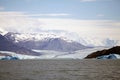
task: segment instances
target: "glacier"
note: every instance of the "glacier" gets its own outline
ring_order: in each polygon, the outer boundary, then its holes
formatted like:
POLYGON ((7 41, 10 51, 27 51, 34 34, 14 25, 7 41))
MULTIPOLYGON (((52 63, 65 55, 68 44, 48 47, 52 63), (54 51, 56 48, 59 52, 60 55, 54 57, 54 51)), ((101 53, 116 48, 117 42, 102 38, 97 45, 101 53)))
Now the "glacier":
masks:
MULTIPOLYGON (((95 48, 86 49, 70 52, 62 52, 50 50, 32 50, 34 51, 40 53, 38 52, 43 53, 39 56, 33 56, 29 55, 17 54, 13 52, 7 51, 0 51, 0 53, 8 54, 14 57, 18 57, 20 59, 84 59, 88 54, 92 54, 90 53, 100 50, 107 49, 110 47, 97 47, 95 48)), ((1 56, 0 59, 4 57, 5 56, 1 56)))

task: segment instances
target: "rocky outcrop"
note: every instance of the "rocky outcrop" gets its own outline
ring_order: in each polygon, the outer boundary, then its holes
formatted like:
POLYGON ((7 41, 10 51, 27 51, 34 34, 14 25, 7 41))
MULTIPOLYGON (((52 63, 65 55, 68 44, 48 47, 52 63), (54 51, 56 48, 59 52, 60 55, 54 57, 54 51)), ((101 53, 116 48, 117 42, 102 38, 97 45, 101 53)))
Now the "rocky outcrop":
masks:
POLYGON ((84 58, 87 59, 92 58, 96 58, 100 56, 113 54, 119 54, 120 56, 120 46, 118 46, 108 49, 103 50, 91 53, 91 54, 84 58))

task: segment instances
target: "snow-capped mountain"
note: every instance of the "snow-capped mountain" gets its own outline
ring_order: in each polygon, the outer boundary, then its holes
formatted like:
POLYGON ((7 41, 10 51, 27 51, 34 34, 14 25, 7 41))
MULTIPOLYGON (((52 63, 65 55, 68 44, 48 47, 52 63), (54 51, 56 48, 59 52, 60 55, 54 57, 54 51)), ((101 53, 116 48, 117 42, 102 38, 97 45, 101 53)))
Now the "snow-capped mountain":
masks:
MULTIPOLYGON (((99 50, 99 47, 95 47, 96 46, 104 46, 108 45, 110 48, 111 44, 112 46, 117 44, 117 41, 108 38, 104 39, 95 38, 81 35, 77 35, 79 34, 63 31, 42 31, 39 33, 19 33, 7 32, 3 30, 0 30, 1 31, 0 40, 0 53, 2 53, 2 56, 5 52, 8 55, 15 57, 18 57, 20 59, 47 59, 65 58, 82 59, 91 53, 96 51, 101 50, 101 47, 99 50), (95 48, 86 47, 89 46, 95 46, 93 47, 95 48)), ((106 49, 105 48, 105 47, 102 47, 102 49, 106 49)))
POLYGON ((78 34, 74 32, 70 32, 61 30, 42 30, 38 33, 22 33, 8 32, 0 28, 0 34, 3 35, 4 35, 11 40, 17 43, 17 42, 24 41, 28 41, 32 40, 37 41, 45 40, 51 38, 59 38, 68 42, 74 42, 72 41, 77 42, 83 44, 81 45, 90 46, 114 46, 118 45, 119 47, 120 43, 120 40, 112 39, 108 37, 104 38, 102 38, 96 37, 81 33, 82 34, 78 34))
POLYGON ((38 33, 23 33, 7 32, 1 29, 0 30, 1 34, 3 34, 9 41, 13 42, 13 43, 18 45, 29 49, 48 50, 50 49, 51 50, 66 51, 70 51, 74 50, 73 51, 87 48, 89 48, 85 46, 93 47, 98 46, 113 46, 117 45, 120 41, 116 40, 114 40, 107 38, 106 39, 100 38, 96 38, 86 35, 81 34, 79 35, 76 33, 64 31, 58 30, 49 30, 47 31, 43 30, 42 32, 42 30, 38 33), (59 47, 54 47, 57 46, 59 47), (60 49, 57 49, 58 48, 60 49))
POLYGON ((107 47, 113 46, 120 45, 120 41, 118 40, 116 40, 108 38, 102 38, 88 37, 81 37, 80 39, 79 37, 79 42, 83 44, 83 45, 90 46, 95 46, 93 47, 98 46, 107 46, 105 47, 109 46, 107 47))
POLYGON ((14 52, 18 54, 22 54, 31 55, 36 55, 36 56, 41 54, 39 53, 37 53, 29 49, 22 47, 19 46, 15 44, 10 41, 5 37, 0 34, 0 51, 9 51, 14 52))
POLYGON ((100 46, 115 46, 120 44, 120 41, 118 40, 116 40, 108 38, 102 38, 94 37, 87 35, 83 35, 81 34, 79 35, 76 33, 64 31, 42 31, 38 33, 14 33, 10 32, 5 35, 6 37, 13 41, 17 43, 21 41, 42 41, 53 38, 59 38, 66 41, 67 42, 77 42, 83 45, 88 46, 93 46, 91 47, 100 46))
POLYGON ((13 40, 15 41, 13 42, 17 42, 16 43, 20 41, 33 41, 31 40, 38 41, 45 40, 51 38, 59 38, 68 42, 72 42, 73 41, 69 39, 63 35, 61 35, 53 33, 46 32, 34 33, 18 33, 8 32, 5 36, 10 39, 13 40))
POLYGON ((81 44, 75 41, 71 40, 64 36, 58 35, 51 33, 43 32, 45 33, 41 32, 43 33, 35 33, 37 34, 33 33, 35 34, 27 33, 22 33, 24 34, 16 33, 7 33, 5 36, 5 37, 14 43, 20 46, 22 46, 29 49, 45 50, 49 50, 62 51, 72 51, 84 49, 88 48, 88 47, 81 44))

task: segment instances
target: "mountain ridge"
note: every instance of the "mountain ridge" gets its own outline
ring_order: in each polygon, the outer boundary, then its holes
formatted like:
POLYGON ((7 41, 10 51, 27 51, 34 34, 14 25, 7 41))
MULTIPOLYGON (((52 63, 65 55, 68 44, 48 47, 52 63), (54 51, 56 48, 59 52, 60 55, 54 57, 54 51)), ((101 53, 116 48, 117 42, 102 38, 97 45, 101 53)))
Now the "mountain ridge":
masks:
MULTIPOLYGON (((49 37, 45 37, 43 38, 42 36, 42 39, 37 39, 37 41, 35 37, 37 36, 33 36, 36 34, 33 35, 32 33, 32 37, 29 38, 29 37, 25 39, 20 39, 19 41, 18 37, 16 42, 16 36, 20 34, 13 33, 9 33, 5 35, 5 37, 14 43, 20 46, 22 46, 29 49, 33 49, 44 50, 51 50, 60 51, 64 51, 62 52, 67 51, 68 52, 69 51, 73 51, 83 49, 89 48, 88 47, 81 44, 77 42, 70 40, 69 40, 64 37, 65 38, 62 37, 58 37, 57 35, 53 35, 53 33, 51 38, 51 36, 49 37)), ((39 38, 41 36, 39 33, 39 38)))
POLYGON ((36 56, 41 54, 39 53, 33 52, 33 51, 23 47, 21 47, 11 42, 5 37, 0 34, 0 51, 11 51, 16 53, 19 54, 32 55, 36 55, 36 56))

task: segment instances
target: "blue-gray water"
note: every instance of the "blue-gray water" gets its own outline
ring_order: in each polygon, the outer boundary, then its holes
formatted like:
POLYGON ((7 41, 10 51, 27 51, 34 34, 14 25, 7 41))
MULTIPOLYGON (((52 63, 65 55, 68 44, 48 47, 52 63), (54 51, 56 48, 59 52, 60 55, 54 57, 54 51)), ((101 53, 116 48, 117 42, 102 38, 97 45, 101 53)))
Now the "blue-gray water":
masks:
POLYGON ((63 59, 59 60, 18 60, 2 61, 1 59, 0 64, 0 80, 120 80, 120 60, 83 60, 75 59, 77 60, 71 59, 63 59))

